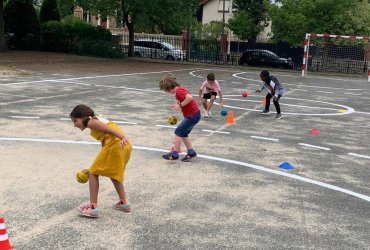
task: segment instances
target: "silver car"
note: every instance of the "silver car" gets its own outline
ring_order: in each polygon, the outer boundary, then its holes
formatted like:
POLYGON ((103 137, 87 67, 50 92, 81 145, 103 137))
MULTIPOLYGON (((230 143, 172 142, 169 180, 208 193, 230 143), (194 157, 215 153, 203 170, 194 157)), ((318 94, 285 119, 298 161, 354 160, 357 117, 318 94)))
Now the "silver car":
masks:
POLYGON ((184 58, 185 53, 171 44, 159 40, 147 39, 142 39, 134 41, 134 56, 139 57, 151 58, 155 59, 176 60, 183 60, 184 58))

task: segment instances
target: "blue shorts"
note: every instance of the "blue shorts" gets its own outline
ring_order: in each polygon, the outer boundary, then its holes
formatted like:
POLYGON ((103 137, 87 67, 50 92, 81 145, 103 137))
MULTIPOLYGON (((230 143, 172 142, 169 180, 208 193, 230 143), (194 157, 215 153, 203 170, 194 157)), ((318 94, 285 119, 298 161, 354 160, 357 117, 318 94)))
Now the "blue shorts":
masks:
POLYGON ((185 117, 177 127, 174 133, 178 136, 181 137, 188 137, 188 136, 193 128, 200 120, 201 116, 200 111, 194 115, 190 117, 185 117))

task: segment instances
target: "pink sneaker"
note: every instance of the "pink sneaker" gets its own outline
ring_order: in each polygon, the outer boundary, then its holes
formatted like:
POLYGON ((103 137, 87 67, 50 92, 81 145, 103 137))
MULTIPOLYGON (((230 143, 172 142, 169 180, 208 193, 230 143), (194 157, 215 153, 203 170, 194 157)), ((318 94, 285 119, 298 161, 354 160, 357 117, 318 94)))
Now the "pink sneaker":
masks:
POLYGON ((77 209, 80 214, 80 215, 88 217, 96 218, 99 217, 100 213, 100 209, 98 208, 93 208, 89 203, 81 205, 78 209, 77 209))
POLYGON ((114 205, 114 209, 123 211, 124 212, 129 212, 131 211, 130 206, 128 202, 124 203, 123 203, 120 201, 119 201, 114 205))

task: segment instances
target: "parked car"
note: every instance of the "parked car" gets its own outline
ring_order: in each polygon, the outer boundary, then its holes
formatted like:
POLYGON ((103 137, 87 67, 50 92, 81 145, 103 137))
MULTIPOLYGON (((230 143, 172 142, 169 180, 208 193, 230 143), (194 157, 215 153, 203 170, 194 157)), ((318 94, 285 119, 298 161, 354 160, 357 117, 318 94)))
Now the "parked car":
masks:
POLYGON ((181 50, 176 48, 176 47, 169 43, 158 40, 148 39, 141 39, 134 41, 134 56, 139 57, 146 57, 158 59, 173 60, 183 60, 185 56, 185 52, 181 50))
POLYGON ((294 64, 291 58, 281 58, 277 55, 271 51, 262 49, 248 49, 241 54, 239 61, 239 65, 244 65, 244 64, 252 66, 257 66, 276 67, 283 68, 292 69, 294 68, 294 64))

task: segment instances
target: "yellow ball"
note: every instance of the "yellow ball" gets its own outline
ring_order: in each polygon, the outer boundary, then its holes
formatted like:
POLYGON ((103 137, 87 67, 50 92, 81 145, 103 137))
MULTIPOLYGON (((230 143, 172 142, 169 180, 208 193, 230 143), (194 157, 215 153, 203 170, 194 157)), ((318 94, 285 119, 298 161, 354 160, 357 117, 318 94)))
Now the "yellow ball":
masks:
POLYGON ((168 118, 168 122, 170 125, 174 125, 177 124, 177 118, 174 116, 169 116, 168 118))
POLYGON ((79 183, 86 183, 88 181, 89 177, 89 175, 88 174, 84 172, 85 171, 81 169, 81 170, 78 171, 76 175, 76 178, 79 183))

